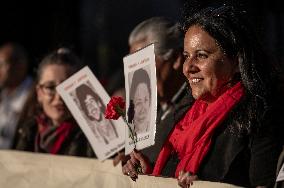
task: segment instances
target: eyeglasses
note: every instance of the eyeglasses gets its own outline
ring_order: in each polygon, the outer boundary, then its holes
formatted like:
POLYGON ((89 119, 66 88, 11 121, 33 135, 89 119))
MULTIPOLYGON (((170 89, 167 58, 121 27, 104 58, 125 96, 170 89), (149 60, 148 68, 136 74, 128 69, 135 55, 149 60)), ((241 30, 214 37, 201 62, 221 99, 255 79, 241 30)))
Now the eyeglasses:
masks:
POLYGON ((43 92, 44 94, 52 97, 56 94, 57 90, 56 92, 56 87, 57 85, 49 83, 44 83, 46 84, 40 84, 39 87, 43 92))

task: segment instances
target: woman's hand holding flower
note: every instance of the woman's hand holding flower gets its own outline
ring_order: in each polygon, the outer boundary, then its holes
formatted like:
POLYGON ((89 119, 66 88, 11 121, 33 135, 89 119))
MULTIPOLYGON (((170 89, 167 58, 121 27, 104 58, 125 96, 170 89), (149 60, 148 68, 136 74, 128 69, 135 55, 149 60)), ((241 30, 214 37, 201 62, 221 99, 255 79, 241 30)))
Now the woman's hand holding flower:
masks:
POLYGON ((136 181, 137 177, 138 179, 138 174, 143 174, 148 174, 152 172, 152 170, 149 164, 147 159, 139 152, 135 150, 133 151, 132 151, 130 155, 130 159, 127 162, 122 168, 123 175, 124 174, 130 176, 133 181, 136 181), (137 167, 141 168, 141 172, 139 173, 138 173, 137 168, 137 167))

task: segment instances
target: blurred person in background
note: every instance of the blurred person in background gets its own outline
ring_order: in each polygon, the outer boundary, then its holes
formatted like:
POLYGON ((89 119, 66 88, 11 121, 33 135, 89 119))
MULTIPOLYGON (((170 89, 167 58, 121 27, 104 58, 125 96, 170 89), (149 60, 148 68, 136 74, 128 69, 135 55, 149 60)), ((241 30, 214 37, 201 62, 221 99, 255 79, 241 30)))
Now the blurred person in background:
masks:
POLYGON ((150 163, 153 165, 161 148, 163 143, 174 124, 175 119, 179 117, 178 113, 173 114, 173 109, 178 109, 182 112, 189 102, 188 97, 184 97, 190 91, 187 86, 184 75, 182 74, 183 56, 183 33, 179 24, 168 18, 164 17, 153 17, 139 23, 132 31, 129 36, 129 41, 130 53, 132 53, 143 48, 154 42, 156 67, 158 103, 156 134, 155 139, 155 145, 144 149, 141 152, 147 156, 150 163))
POLYGON ((156 160, 157 156, 162 145, 172 127, 175 117, 172 113, 173 109, 182 107, 184 102, 189 102, 183 100, 183 96, 188 92, 185 82, 185 78, 182 73, 183 57, 183 33, 179 24, 168 18, 164 17, 153 17, 139 23, 131 32, 129 38, 130 53, 134 53, 135 51, 139 50, 152 43, 154 43, 155 58, 156 64, 157 88, 158 103, 156 135, 155 138, 155 145, 144 149, 141 152, 147 156, 150 163, 153 164, 156 160))
POLYGON ((25 49, 20 44, 12 43, 4 43, 0 48, 0 149, 11 149, 15 133, 17 123, 18 123, 19 116, 25 103, 30 89, 32 85, 32 78, 28 74, 28 57, 25 49))
POLYGON ((20 124, 18 126, 13 148, 17 150, 21 150, 42 153, 46 153, 68 155, 90 157, 95 157, 94 153, 88 141, 80 128, 74 119, 56 90, 56 86, 65 80, 70 76, 81 68, 81 63, 78 57, 67 48, 60 48, 52 52, 45 57, 43 59, 40 63, 37 72, 37 78, 34 89, 30 94, 29 100, 25 106, 26 110, 21 118, 20 124))

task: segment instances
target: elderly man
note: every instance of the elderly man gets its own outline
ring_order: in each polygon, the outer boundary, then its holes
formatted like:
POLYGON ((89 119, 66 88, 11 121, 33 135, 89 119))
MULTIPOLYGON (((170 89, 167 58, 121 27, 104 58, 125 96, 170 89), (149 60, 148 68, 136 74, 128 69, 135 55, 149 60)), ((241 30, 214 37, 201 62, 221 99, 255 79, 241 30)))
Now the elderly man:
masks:
POLYGON ((10 43, 6 43, 0 47, 0 149, 10 149, 12 146, 13 139, 20 113, 25 102, 32 84, 32 79, 28 75, 28 60, 26 52, 23 47, 18 44, 10 43))
MULTIPOLYGON (((176 117, 173 113, 173 109, 178 109, 183 110, 184 107, 188 105, 190 101, 183 99, 185 95, 189 91, 185 82, 185 78, 182 73, 183 57, 183 33, 178 24, 167 18, 163 17, 153 17, 142 22, 135 27, 130 34, 129 39, 130 54, 152 43, 155 43, 155 55, 156 65, 157 83, 158 105, 155 145, 147 148, 141 151, 144 155, 148 156, 149 162, 153 164, 156 160, 158 153, 168 134, 171 130, 174 124, 173 122, 176 117)), ((116 93, 112 95, 118 94, 116 93)))

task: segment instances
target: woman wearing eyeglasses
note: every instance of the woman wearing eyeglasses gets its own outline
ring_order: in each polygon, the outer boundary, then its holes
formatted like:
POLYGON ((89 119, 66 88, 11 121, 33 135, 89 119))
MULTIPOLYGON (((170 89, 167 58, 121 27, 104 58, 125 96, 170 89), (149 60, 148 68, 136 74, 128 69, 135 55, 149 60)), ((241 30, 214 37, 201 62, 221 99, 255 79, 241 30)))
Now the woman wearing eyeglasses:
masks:
POLYGON ((35 86, 34 93, 31 93, 30 100, 26 107, 27 109, 27 114, 21 118, 21 123, 18 129, 14 145, 15 149, 36 152, 68 155, 92 157, 95 156, 86 138, 80 128, 75 121, 57 92, 55 88, 58 85, 74 73, 80 66, 80 62, 77 56, 76 56, 67 49, 61 48, 45 57, 39 65, 37 75, 37 81, 35 86))

